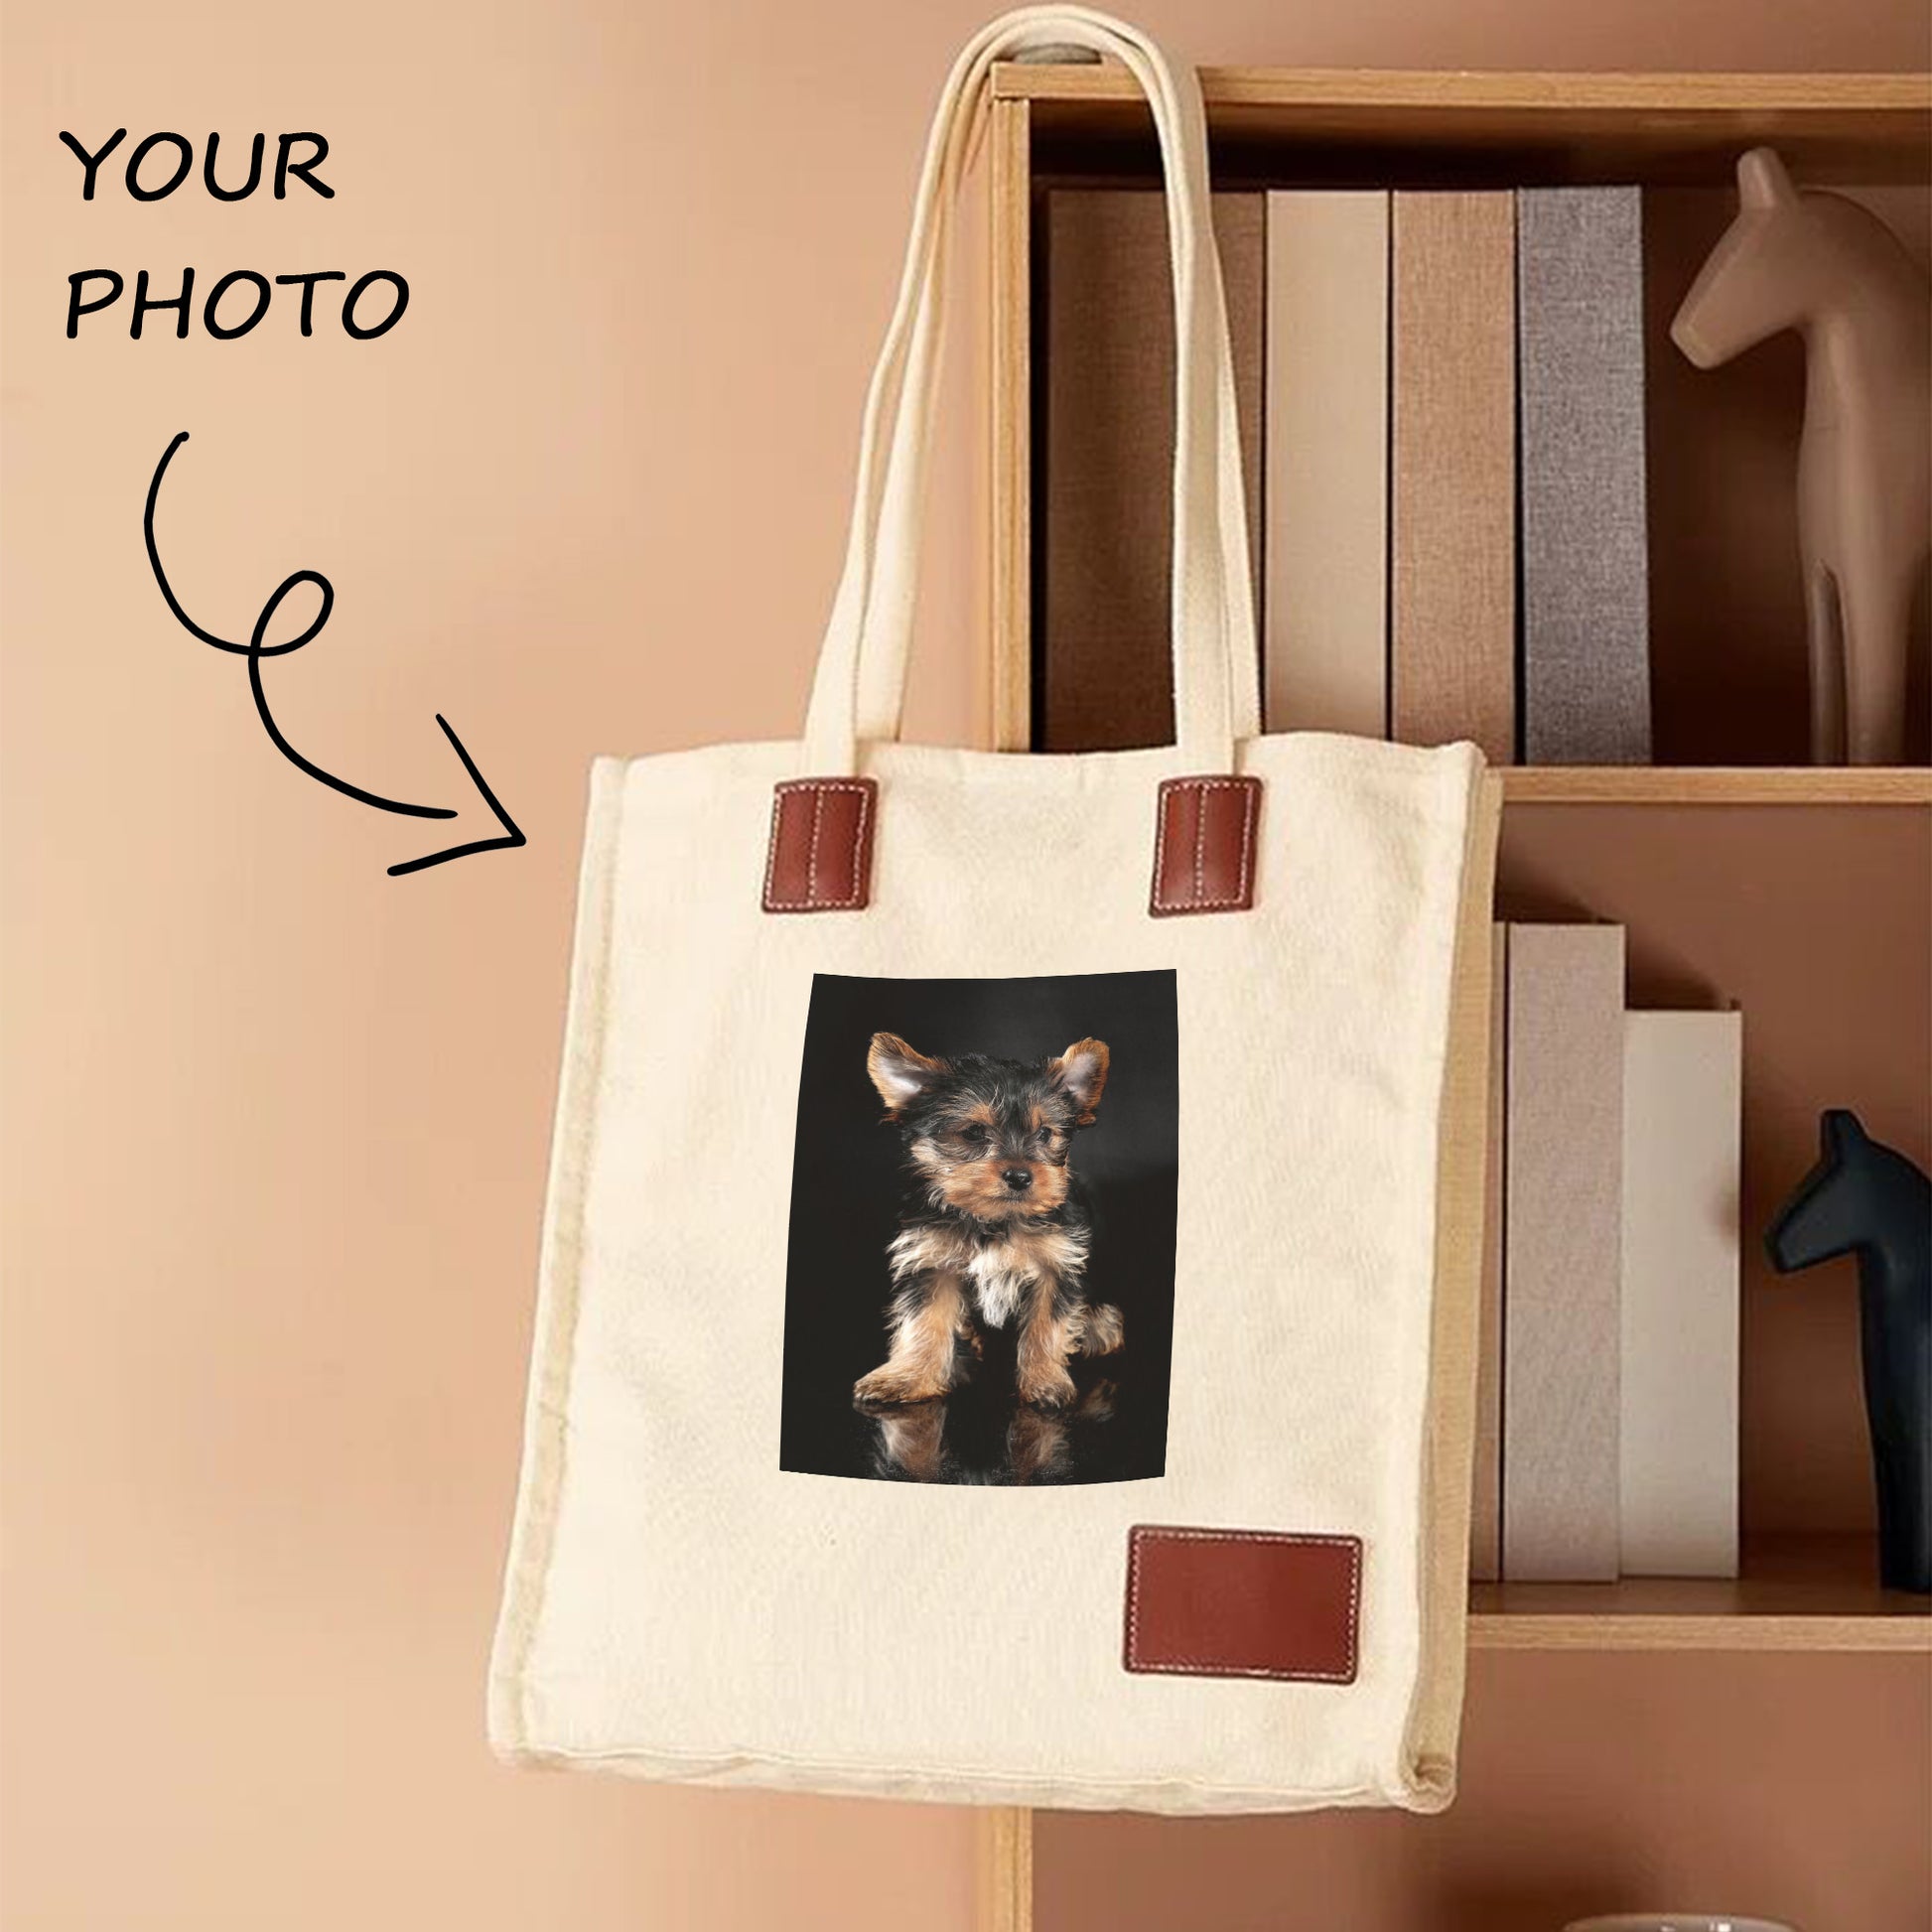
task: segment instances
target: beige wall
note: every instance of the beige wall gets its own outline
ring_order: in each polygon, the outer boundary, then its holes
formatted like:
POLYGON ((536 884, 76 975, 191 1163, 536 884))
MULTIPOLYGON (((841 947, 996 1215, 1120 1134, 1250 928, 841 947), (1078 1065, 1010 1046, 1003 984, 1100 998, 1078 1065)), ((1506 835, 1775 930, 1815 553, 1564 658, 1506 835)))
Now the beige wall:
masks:
MULTIPOLYGON (((0 1908, 9 1927, 332 1932, 345 1926, 553 1927, 965 1926, 970 1837, 956 1813, 644 1789, 500 1771, 481 1742, 481 1680, 508 1507, 583 774, 589 755, 792 732, 835 562, 860 389, 889 289, 926 99, 984 0, 665 6, 645 0, 352 0, 301 11, 239 0, 15 0, 5 45, 5 849, 4 1815, 0 1908), (178 589, 206 624, 243 634, 271 586, 304 566, 333 577, 338 615, 318 642, 265 670, 283 728, 318 761, 367 787, 437 803, 463 794, 432 714, 448 714, 532 843, 395 882, 384 865, 435 848, 438 828, 370 812, 301 777, 264 743, 238 662, 193 643, 164 615, 140 552, 139 512, 151 466, 185 428, 160 526, 178 589), (106 316, 62 339, 66 274, 102 265, 170 280, 196 271, 399 268, 415 291, 407 320, 381 343, 294 337, 287 294, 248 339, 133 342, 106 316), (200 134, 320 129, 336 200, 129 203, 116 182, 83 206, 63 126, 92 144, 119 126, 200 134)), ((1160 0, 1145 19, 1198 59, 1401 65, 1911 66, 1928 58, 1920 0, 1552 7, 1544 0, 1284 8, 1270 0, 1160 0)), ((971 470, 962 385, 933 560, 930 640, 913 714, 928 737, 973 723, 971 470)), ((1585 1722, 1560 1697, 1537 1706, 1545 1725, 1585 1722)))

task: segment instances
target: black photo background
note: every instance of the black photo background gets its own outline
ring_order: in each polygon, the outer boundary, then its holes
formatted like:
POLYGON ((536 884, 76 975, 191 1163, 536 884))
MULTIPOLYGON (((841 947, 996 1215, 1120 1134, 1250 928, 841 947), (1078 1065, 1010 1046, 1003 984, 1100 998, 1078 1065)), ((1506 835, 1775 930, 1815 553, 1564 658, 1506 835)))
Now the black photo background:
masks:
POLYGON ((1015 1484, 1108 1481, 1160 1476, 1164 1472, 1172 1344, 1177 1142, 1177 1046, 1174 973, 1161 971, 984 980, 815 977, 802 1052, 788 1246, 779 1466, 787 1470, 842 1476, 1015 1484), (852 1384, 887 1358, 888 1250, 906 1183, 898 1129, 889 1124, 865 1066, 869 1041, 880 1031, 896 1033, 928 1056, 976 1052, 1033 1062, 1090 1035, 1108 1043, 1112 1065, 1095 1124, 1076 1134, 1069 1159, 1095 1220, 1088 1292, 1123 1310, 1125 1346, 1114 1355, 1071 1363, 1080 1399, 1062 1416, 1023 1409, 1014 1398, 1013 1334, 987 1331, 984 1360, 946 1402, 869 1414, 853 1407, 852 1384))

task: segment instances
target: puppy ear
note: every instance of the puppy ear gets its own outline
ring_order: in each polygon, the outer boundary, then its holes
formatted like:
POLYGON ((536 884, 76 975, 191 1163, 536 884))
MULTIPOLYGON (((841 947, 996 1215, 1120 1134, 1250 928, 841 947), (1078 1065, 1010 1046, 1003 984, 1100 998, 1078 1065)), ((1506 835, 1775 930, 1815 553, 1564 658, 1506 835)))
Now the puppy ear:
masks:
POLYGON ((897 1114, 950 1070, 944 1061, 920 1054, 901 1037, 889 1032, 873 1035, 867 1057, 867 1071, 890 1113, 897 1114))
POLYGON ((1061 1055, 1049 1062, 1049 1069, 1066 1089, 1078 1107, 1077 1126, 1093 1125, 1109 1072, 1110 1056, 1106 1042, 1092 1038, 1083 1038, 1066 1048, 1061 1055))

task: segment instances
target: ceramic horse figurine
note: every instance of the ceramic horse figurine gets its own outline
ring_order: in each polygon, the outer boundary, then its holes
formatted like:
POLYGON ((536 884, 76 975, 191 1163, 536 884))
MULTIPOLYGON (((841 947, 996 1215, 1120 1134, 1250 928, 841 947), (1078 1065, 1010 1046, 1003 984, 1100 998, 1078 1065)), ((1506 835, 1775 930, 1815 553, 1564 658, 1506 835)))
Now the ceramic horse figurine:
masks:
POLYGON ((1908 632, 1916 582, 1932 546, 1932 288, 1898 239, 1869 211, 1839 195, 1796 190, 1774 151, 1758 147, 1737 162, 1740 211, 1711 254, 1672 323, 1672 341, 1698 367, 1712 368, 1776 333, 1796 328, 1807 342, 1807 389, 1798 470, 1800 544, 1807 599, 1813 763, 1893 763, 1902 759, 1908 632))
POLYGON ((1904 1156, 1867 1138, 1855 1113, 1831 1109, 1821 1117, 1821 1158, 1765 1233, 1769 1259, 1783 1273, 1852 1252, 1858 1256, 1863 1385, 1875 1465, 1882 1584, 1890 1587, 1932 1593, 1932 1180, 1904 1156))

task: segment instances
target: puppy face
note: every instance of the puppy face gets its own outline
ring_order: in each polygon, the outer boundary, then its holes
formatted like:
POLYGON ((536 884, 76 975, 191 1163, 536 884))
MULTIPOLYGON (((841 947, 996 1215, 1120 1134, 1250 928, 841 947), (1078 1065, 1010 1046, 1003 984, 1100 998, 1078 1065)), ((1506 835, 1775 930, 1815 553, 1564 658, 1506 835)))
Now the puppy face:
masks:
POLYGON ((1031 1063, 972 1054, 941 1060, 920 1053, 897 1035, 875 1034, 868 1052, 868 1072, 892 1119, 901 1130, 912 1169, 924 1179, 931 1200, 990 1224, 1042 1216, 1056 1210, 1066 1199, 1068 1154, 1073 1133, 1094 1121, 1109 1071, 1109 1050, 1099 1039, 1083 1038, 1058 1055, 1031 1063))

